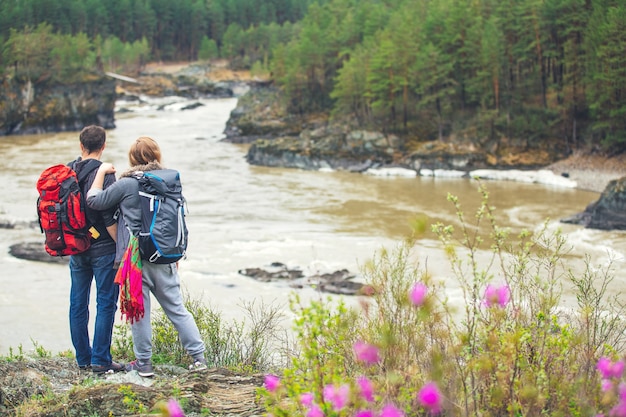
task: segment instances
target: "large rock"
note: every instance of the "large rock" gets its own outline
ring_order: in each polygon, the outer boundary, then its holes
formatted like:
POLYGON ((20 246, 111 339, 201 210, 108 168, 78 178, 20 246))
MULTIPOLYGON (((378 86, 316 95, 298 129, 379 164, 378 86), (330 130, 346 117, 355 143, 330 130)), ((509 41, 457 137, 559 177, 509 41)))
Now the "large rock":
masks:
POLYGON ((285 112, 284 108, 281 104, 281 100, 278 89, 271 87, 259 87, 253 86, 249 91, 238 99, 237 107, 231 113, 224 132, 226 136, 225 141, 233 143, 249 143, 261 138, 270 138, 297 136, 302 129, 303 121, 298 119, 295 115, 291 115, 285 112))
POLYGON ((584 211, 567 218, 561 220, 563 223, 576 224, 589 228, 605 230, 626 230, 626 176, 619 179, 610 181, 598 200, 588 205, 584 211))
POLYGON ((23 242, 14 244, 9 247, 9 254, 19 259, 50 263, 69 263, 69 256, 58 257, 49 255, 44 248, 43 237, 42 241, 32 242, 23 242))
POLYGON ((247 268, 237 271, 242 275, 250 277, 261 282, 265 282, 286 281, 293 288, 313 287, 322 292, 345 295, 370 295, 369 287, 359 282, 353 281, 356 276, 345 269, 339 270, 329 273, 320 273, 309 276, 305 276, 303 272, 297 268, 289 269, 285 264, 278 262, 274 262, 269 267, 263 268, 247 268))
POLYGON ((85 125, 96 124, 108 129, 114 128, 114 111, 116 96, 114 79, 97 76, 93 80, 72 84, 51 84, 46 82, 40 83, 19 83, 14 80, 3 79, 0 91, 0 135, 21 134, 33 134, 49 132, 72 131, 80 131, 85 125))

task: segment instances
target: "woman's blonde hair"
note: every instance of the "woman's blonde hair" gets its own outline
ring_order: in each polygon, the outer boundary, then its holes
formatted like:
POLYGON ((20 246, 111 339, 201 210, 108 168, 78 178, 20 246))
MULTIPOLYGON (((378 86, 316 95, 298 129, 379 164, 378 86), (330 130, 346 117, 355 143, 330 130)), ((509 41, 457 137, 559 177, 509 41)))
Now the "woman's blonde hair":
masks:
POLYGON ((155 140, 146 136, 141 136, 131 146, 129 153, 129 161, 131 166, 144 165, 155 161, 159 163, 161 162, 161 152, 159 146, 155 140))

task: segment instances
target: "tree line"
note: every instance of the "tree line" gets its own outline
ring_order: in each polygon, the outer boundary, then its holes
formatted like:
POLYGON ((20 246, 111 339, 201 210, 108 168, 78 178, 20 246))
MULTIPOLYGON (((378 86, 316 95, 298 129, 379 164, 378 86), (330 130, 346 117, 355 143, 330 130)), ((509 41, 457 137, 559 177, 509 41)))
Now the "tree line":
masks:
POLYGON ((83 33, 90 39, 116 37, 123 43, 131 43, 146 40, 150 46, 152 59, 165 60, 190 60, 196 58, 203 38, 213 39, 220 48, 230 26, 235 24, 244 29, 261 25, 292 23, 301 20, 312 0, 265 0, 261 2, 253 0, 41 0, 0 1, 0 37, 8 38, 11 29, 21 30, 25 27, 36 27, 43 23, 49 24, 53 32, 74 35, 83 33))
POLYGON ((186 60, 227 58, 237 67, 263 66, 283 92, 290 111, 304 115, 321 111, 368 126, 422 140, 434 140, 463 135, 498 144, 501 138, 524 138, 529 146, 548 141, 558 141, 573 149, 585 144, 621 151, 626 145, 626 4, 621 0, 274 0, 259 2, 250 0, 22 0, 0 2, 0 70, 3 74, 30 80, 75 79, 74 73, 86 75, 95 68, 126 72, 138 71, 147 60, 186 60))
POLYGON ((314 4, 300 23, 300 30, 293 40, 278 47, 273 54, 272 74, 286 93, 292 112, 306 112, 328 110, 339 116, 351 115, 361 125, 384 126, 386 130, 433 140, 456 135, 472 136, 497 143, 500 138, 525 138, 528 145, 556 140, 572 149, 581 145, 603 146, 619 152, 626 148, 626 3, 621 0, 334 0, 322 5, 314 4))

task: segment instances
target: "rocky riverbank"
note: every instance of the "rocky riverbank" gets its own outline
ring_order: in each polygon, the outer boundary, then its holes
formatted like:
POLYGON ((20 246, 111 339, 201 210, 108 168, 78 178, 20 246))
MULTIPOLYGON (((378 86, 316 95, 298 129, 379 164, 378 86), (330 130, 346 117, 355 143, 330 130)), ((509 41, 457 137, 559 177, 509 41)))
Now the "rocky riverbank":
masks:
POLYGON ((23 134, 33 134, 49 132, 70 131, 79 131, 87 124, 97 124, 108 129, 114 128, 114 109, 116 97, 114 80, 103 75, 95 75, 91 79, 71 84, 57 84, 25 82, 6 79, 0 82, 0 135, 23 134))
POLYGON ((626 176, 626 155, 623 154, 611 157, 589 154, 585 154, 580 152, 546 166, 546 168, 558 175, 564 175, 576 182, 578 189, 592 191, 600 193, 606 188, 610 181, 626 176))
POLYGON ((0 417, 18 415, 36 417, 68 416, 72 417, 95 416, 114 416, 118 417, 152 415, 156 404, 175 397, 183 407, 187 417, 201 416, 229 416, 246 417, 261 416, 262 409, 256 398, 256 390, 263 384, 263 375, 240 373, 221 368, 216 368, 195 372, 171 365, 157 365, 155 369, 156 375, 152 378, 141 378, 136 371, 94 377, 91 371, 80 371, 72 358, 63 357, 34 359, 21 357, 10 361, 0 361, 0 417))

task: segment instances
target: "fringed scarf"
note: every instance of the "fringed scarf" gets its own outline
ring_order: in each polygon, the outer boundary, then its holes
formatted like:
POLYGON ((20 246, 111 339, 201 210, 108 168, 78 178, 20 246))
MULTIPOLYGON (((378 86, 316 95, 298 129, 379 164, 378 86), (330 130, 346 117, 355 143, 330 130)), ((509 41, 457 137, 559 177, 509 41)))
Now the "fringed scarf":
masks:
POLYGON ((120 284, 120 310, 122 314, 131 324, 143 318, 144 314, 144 309, 142 289, 142 262, 139 249, 138 238, 131 234, 128 246, 121 261, 120 266, 115 277, 115 283, 120 284))

